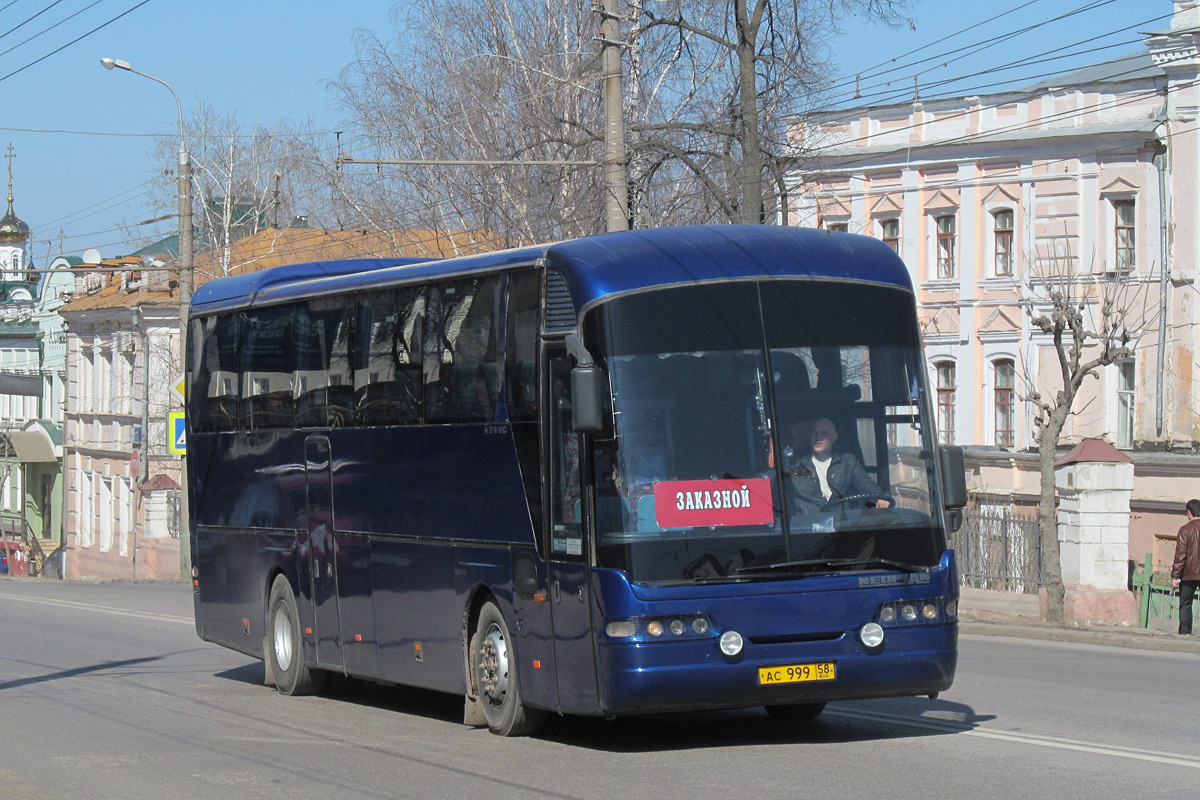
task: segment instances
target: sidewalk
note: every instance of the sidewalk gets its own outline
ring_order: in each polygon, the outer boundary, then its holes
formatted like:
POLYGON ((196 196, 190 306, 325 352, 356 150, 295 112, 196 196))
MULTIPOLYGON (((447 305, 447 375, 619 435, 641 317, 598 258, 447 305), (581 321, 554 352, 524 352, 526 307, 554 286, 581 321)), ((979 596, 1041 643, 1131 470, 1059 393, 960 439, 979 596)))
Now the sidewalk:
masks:
POLYGON ((1192 653, 1200 655, 1200 635, 1182 637, 1166 631, 1119 626, 1092 626, 1073 628, 1050 626, 1040 620, 1038 596, 962 587, 959 605, 960 633, 972 635, 1005 636, 1164 651, 1192 653))

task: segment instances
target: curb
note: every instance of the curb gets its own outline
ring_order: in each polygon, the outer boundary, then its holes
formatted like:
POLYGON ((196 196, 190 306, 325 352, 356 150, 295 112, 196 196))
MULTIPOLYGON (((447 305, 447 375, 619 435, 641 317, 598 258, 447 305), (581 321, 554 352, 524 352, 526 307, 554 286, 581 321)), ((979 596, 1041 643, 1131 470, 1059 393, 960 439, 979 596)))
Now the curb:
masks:
POLYGON ((1054 627, 1036 621, 1024 622, 990 622, 964 621, 960 619, 959 628, 961 634, 980 636, 999 636, 1072 643, 1100 645, 1143 650, 1187 653, 1200 655, 1200 636, 1183 637, 1162 631, 1133 628, 1103 629, 1054 627))

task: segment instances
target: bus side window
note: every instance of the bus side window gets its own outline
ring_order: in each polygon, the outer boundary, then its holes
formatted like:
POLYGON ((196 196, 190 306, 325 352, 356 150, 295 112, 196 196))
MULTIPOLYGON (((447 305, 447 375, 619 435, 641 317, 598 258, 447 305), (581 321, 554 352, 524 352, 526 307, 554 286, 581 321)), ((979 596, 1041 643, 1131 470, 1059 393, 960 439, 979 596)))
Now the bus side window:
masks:
POLYGON ((294 411, 292 381, 294 369, 293 328, 295 305, 287 305, 244 311, 242 316, 240 377, 242 393, 239 409, 242 429, 291 428, 294 422, 294 411))
POLYGON ((295 324, 295 372, 293 378, 297 427, 337 427, 347 424, 351 418, 353 405, 353 387, 350 376, 350 331, 354 315, 354 303, 350 297, 335 297, 310 301, 299 306, 295 324))
POLYGON ((539 273, 532 271, 510 274, 509 283, 505 376, 505 397, 510 421, 532 421, 537 419, 537 376, 536 372, 539 329, 539 273))
POLYGON ((426 329, 424 361, 425 391, 428 422, 486 422, 495 419, 497 375, 497 347, 498 291, 503 277, 494 276, 486 278, 451 282, 431 288, 429 320, 426 329))
POLYGON ((189 423, 195 432, 233 431, 237 429, 238 379, 238 315, 231 315, 197 318, 191 322, 192 356, 193 360, 187 385, 189 423))
POLYGON ((421 342, 426 310, 425 291, 419 288, 405 288, 374 293, 361 299, 358 309, 354 363, 354 418, 357 425, 418 424, 422 416, 421 342))

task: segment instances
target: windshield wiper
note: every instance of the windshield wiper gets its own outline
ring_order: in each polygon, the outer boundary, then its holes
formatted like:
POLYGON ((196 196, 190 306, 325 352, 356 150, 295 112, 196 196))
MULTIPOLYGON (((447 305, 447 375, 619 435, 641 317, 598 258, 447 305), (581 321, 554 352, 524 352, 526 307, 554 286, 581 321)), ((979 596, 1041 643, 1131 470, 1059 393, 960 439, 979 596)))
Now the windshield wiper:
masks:
MULTIPOLYGON (((894 569, 906 572, 922 572, 925 568, 914 564, 882 558, 865 558, 859 559, 849 558, 811 559, 780 562, 772 564, 742 567, 730 574, 734 575, 765 574, 797 568, 810 567, 814 568, 823 567, 838 569, 860 567, 878 567, 894 569)), ((814 570, 811 574, 819 574, 814 570)))

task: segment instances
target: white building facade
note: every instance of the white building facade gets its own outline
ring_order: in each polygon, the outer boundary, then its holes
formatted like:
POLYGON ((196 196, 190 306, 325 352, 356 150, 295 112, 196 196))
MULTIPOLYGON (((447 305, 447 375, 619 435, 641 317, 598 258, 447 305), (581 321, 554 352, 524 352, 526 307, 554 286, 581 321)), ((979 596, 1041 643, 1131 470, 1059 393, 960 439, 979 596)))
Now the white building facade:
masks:
POLYGON ((825 112, 796 119, 791 132, 798 152, 814 153, 792 177, 792 222, 879 237, 895 249, 908 265, 917 295, 940 439, 995 452, 975 473, 975 490, 1010 499, 1036 497, 1036 464, 1020 454, 1036 447, 1033 405, 1020 399, 1032 389, 1052 394, 1062 382, 1053 343, 1031 324, 1030 313, 1043 311, 1029 285, 1064 275, 1096 321, 1103 292, 1110 290, 1129 311, 1127 326, 1139 333, 1133 357, 1104 368, 1098 379, 1084 382, 1062 443, 1102 437, 1135 457, 1146 452, 1161 475, 1134 492, 1134 525, 1146 530, 1130 551, 1137 555, 1153 529, 1177 529, 1182 501, 1196 494, 1197 465, 1187 459, 1164 465, 1163 454, 1197 454, 1200 444, 1196 383, 1200 309, 1196 267, 1200 251, 1200 88, 1200 9, 1195 0, 1175 0, 1171 29, 1146 37, 1146 50, 1015 92, 825 112))

